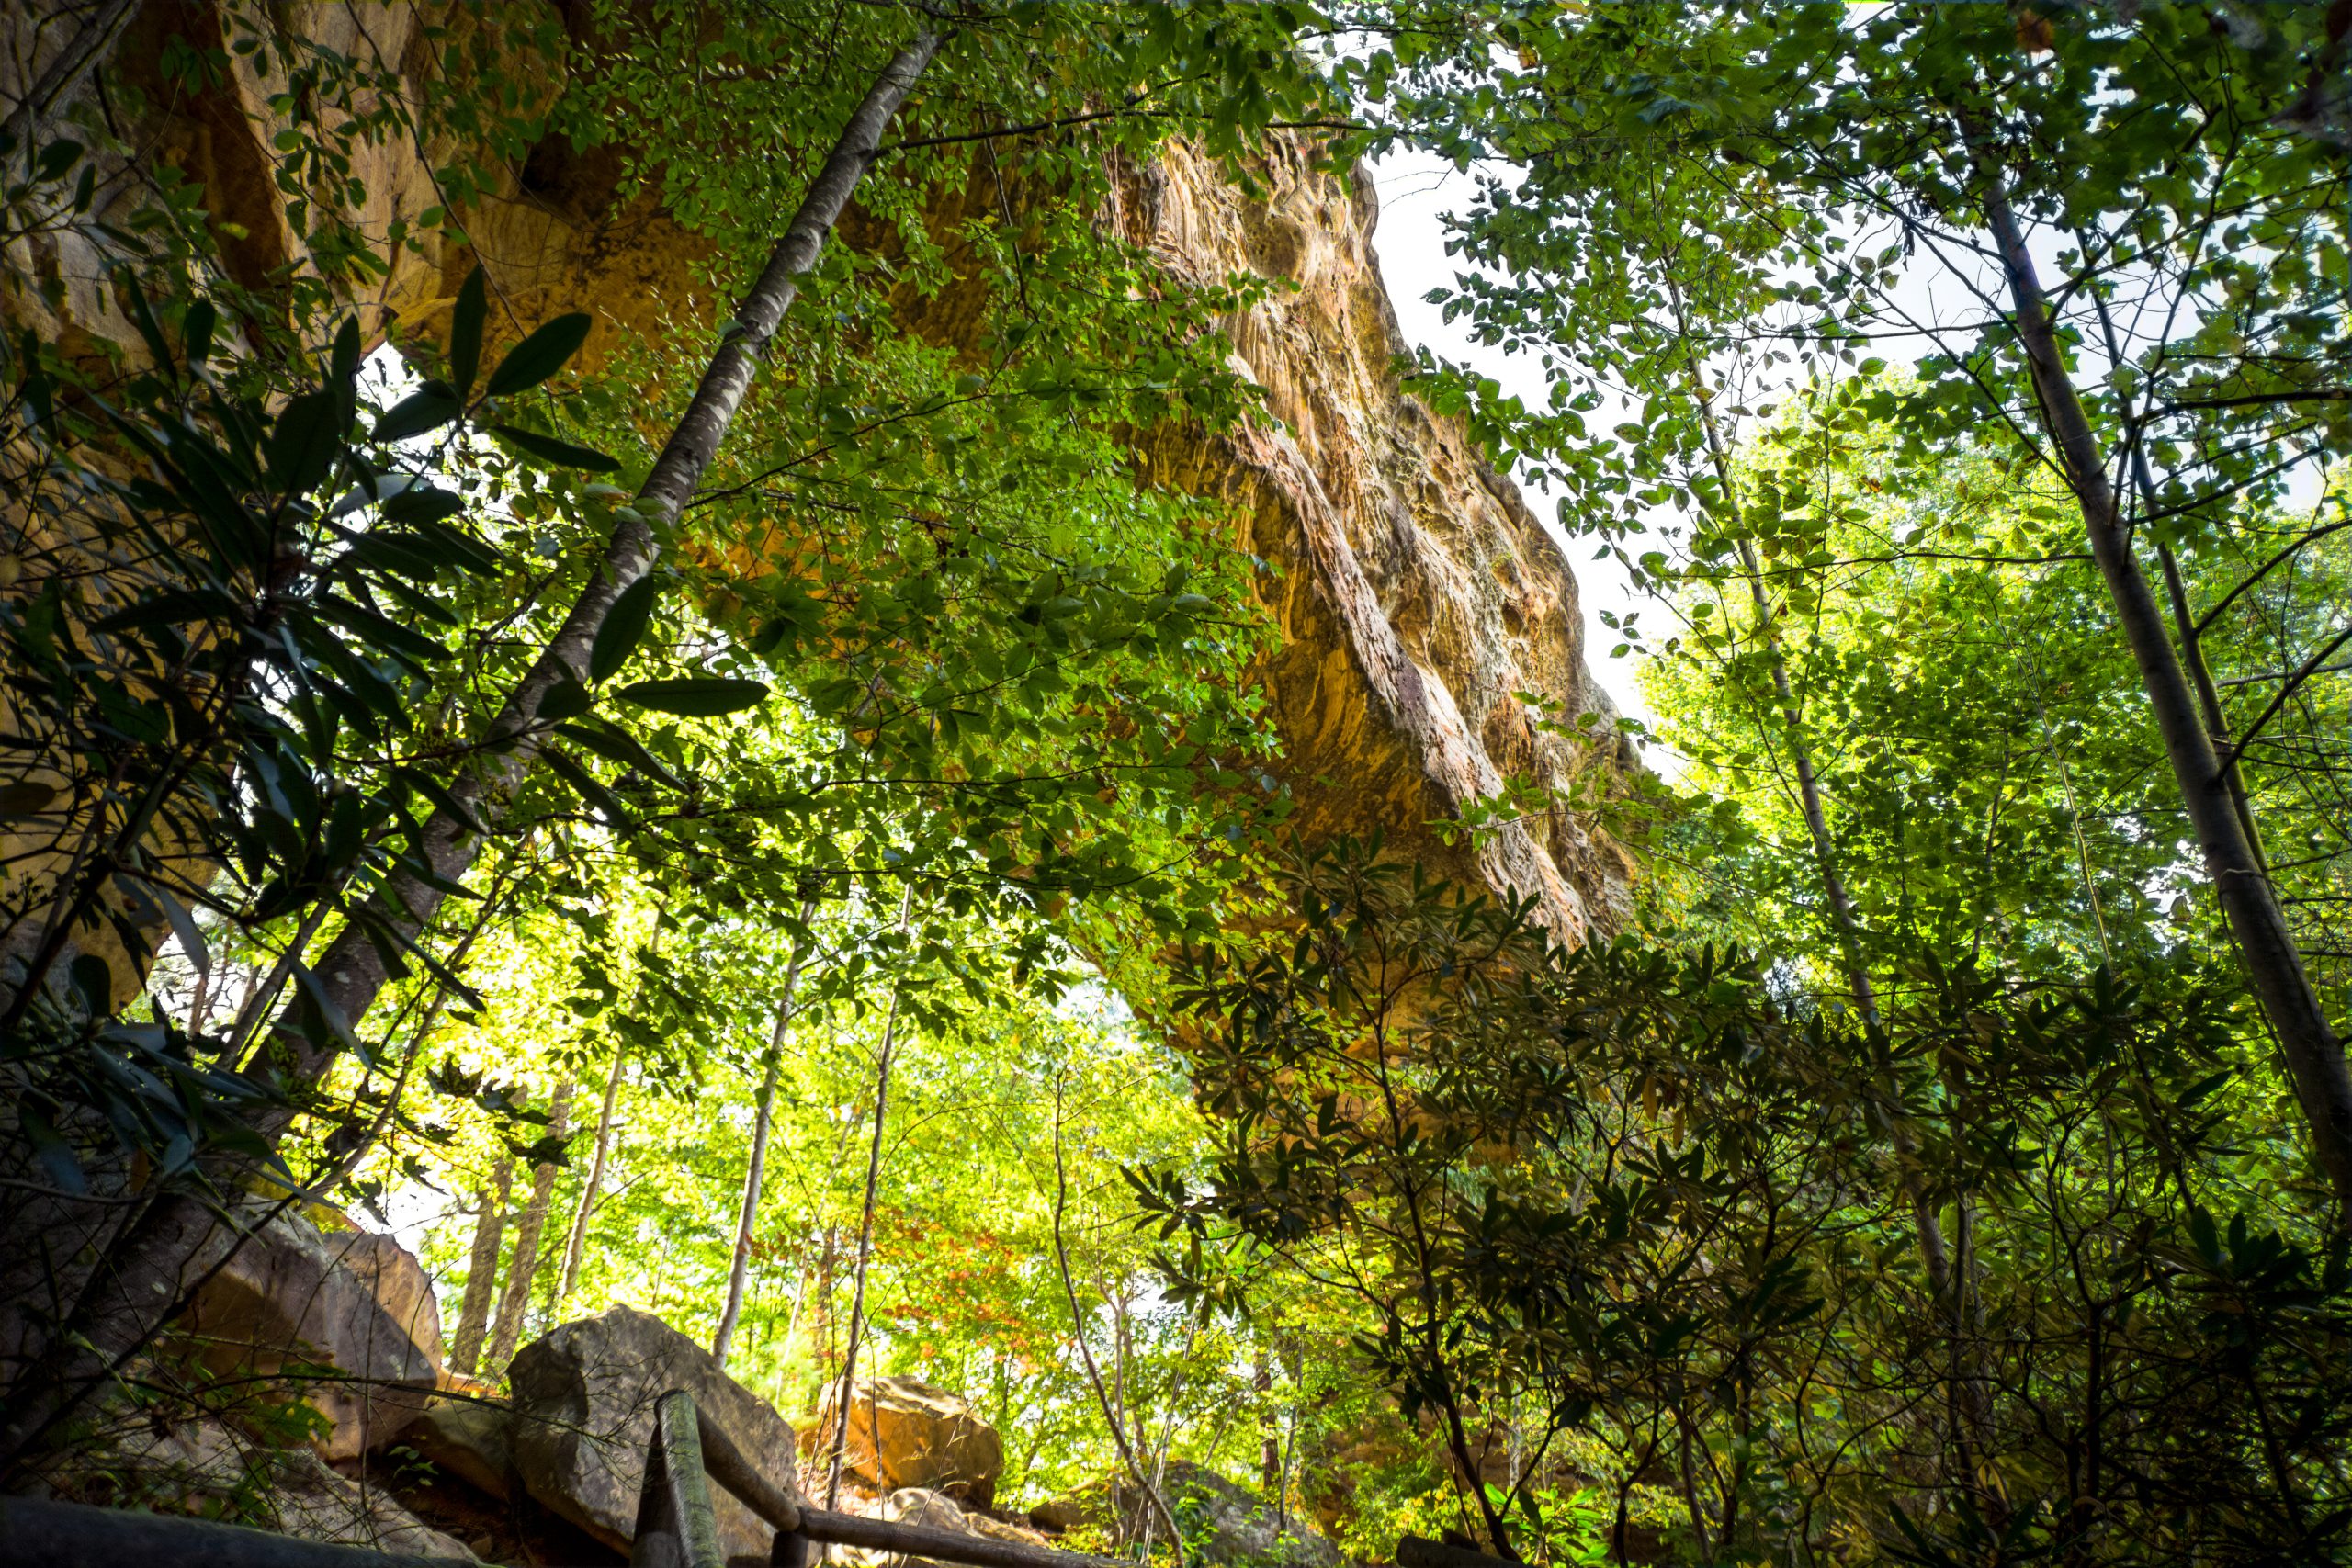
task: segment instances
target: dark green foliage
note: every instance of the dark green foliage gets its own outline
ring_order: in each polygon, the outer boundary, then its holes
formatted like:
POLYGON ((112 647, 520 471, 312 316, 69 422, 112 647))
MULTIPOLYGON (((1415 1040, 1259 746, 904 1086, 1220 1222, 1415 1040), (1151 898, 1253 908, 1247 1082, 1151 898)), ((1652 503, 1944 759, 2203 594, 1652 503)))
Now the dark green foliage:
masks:
POLYGON ((2352 1523, 2335 1460, 2352 1431, 2352 1273, 2343 1246, 2266 1214, 2262 1187, 2244 1176, 2247 1145, 2276 1135, 2224 1089, 2261 1057, 2224 994, 2181 972, 2027 985, 1984 970, 1926 971, 1887 1028, 1888 1087, 1866 1068, 1880 1049, 1734 956, 1628 939, 1564 953, 1513 909, 1341 852, 1300 864, 1285 881, 1304 916, 1297 932, 1199 952, 1183 1008, 1203 1032, 1201 1093, 1223 1122, 1224 1149, 1205 1184, 1139 1176, 1146 1208, 1190 1248, 1163 1260, 1179 1291, 1210 1289, 1220 1247, 1299 1269, 1352 1303, 1363 1360, 1474 1473, 1493 1422, 1519 1426, 1514 1485, 1484 1488, 1499 1540, 1544 1539, 1544 1495, 1562 1486, 1557 1448, 1597 1441, 1609 1471, 1575 1476, 1625 1549, 1626 1499, 1640 1485, 1678 1493, 1677 1554, 1696 1562, 1820 1560, 1850 1552, 1915 1562, 2330 1561, 2352 1523), (1894 1168, 1905 1157, 1923 1167, 1961 1249, 1965 1301, 1940 1298, 1922 1273, 1894 1168))

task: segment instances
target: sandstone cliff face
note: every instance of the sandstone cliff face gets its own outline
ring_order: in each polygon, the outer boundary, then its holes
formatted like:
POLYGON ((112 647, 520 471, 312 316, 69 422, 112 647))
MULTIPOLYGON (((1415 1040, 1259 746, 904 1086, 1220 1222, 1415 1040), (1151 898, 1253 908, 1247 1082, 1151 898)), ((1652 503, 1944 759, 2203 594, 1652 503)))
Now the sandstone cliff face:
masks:
MULTIPOLYGON (((1613 737, 1583 743, 1539 730, 1517 693, 1539 694, 1574 715, 1611 711, 1585 665, 1577 584, 1565 558, 1510 484, 1485 464, 1458 420, 1438 417, 1400 385, 1392 363, 1404 347, 1371 246, 1377 209, 1366 180, 1318 169, 1302 141, 1279 138, 1265 152, 1260 196, 1247 196, 1182 145, 1121 182, 1111 221, 1175 274, 1206 281, 1246 270, 1274 281, 1265 299, 1225 324, 1236 363, 1263 388, 1272 420, 1223 434, 1167 428, 1139 438, 1137 460, 1148 477, 1228 502, 1239 545, 1272 566, 1259 589, 1282 637, 1262 672, 1301 828, 1310 836, 1383 833, 1391 847, 1489 886, 1533 897, 1551 929, 1570 942, 1618 922, 1632 866, 1621 850, 1563 810, 1501 828, 1474 850, 1444 846, 1432 829, 1520 774, 1558 790, 1599 770, 1614 782, 1635 764, 1613 737)), ((470 250, 389 255, 377 320, 430 310, 479 258, 520 327, 556 309, 590 308, 603 318, 591 354, 692 301, 688 267, 703 247, 656 211, 611 211, 595 171, 548 147, 516 169, 512 189, 466 212, 470 250)), ((249 276, 301 258, 274 184, 272 80, 247 57, 232 55, 228 84, 191 98, 160 93, 146 144, 206 185, 210 212, 243 228, 227 259, 249 276)), ((459 51, 424 48, 414 6, 338 3, 277 6, 281 24, 414 81, 459 51)), ((105 301, 99 255, 69 233, 39 241, 15 265, 57 282, 53 309, 72 328, 128 342, 129 327, 105 301)), ((435 199, 413 147, 395 137, 368 148, 358 169, 368 200, 352 218, 369 235, 435 199)), ((223 35, 219 5, 145 0, 117 49, 127 78, 151 78, 164 39, 176 30, 217 44, 223 35)), ((14 96, 71 29, 34 28, 12 18, 0 86, 14 96)), ((26 296, 4 302, 9 315, 47 315, 53 306, 26 296)))
POLYGON ((1622 851, 1562 812, 1503 828, 1473 853, 1444 848, 1426 824, 1453 819, 1516 774, 1563 791, 1585 770, 1629 771, 1633 757, 1613 737, 1584 745, 1539 730, 1521 692, 1557 701, 1568 716, 1615 713, 1586 666, 1577 586, 1565 557, 1511 484, 1485 463, 1458 419, 1438 417, 1400 385, 1394 362, 1407 351, 1372 250, 1377 206, 1367 176, 1320 172, 1302 141, 1282 138, 1263 159, 1261 198, 1248 197, 1191 148, 1173 146, 1141 178, 1121 222, 1173 272, 1204 278, 1246 271, 1285 284, 1225 327, 1238 362, 1262 388, 1273 423, 1215 436, 1160 432, 1146 453, 1156 478, 1229 499, 1241 515, 1248 548, 1283 571, 1261 587, 1283 635, 1265 678, 1308 833, 1385 831, 1390 845, 1534 898, 1556 932, 1577 941, 1593 921, 1611 926, 1631 869, 1622 851))

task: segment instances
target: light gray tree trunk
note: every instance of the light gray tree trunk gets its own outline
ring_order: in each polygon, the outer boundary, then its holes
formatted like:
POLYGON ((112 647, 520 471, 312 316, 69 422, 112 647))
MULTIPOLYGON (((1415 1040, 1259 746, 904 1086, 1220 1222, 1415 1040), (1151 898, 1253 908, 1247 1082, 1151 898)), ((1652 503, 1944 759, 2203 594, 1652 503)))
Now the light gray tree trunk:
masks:
MULTIPOLYGON (((770 1139, 781 1054, 792 1013, 795 991, 808 951, 806 937, 797 942, 786 972, 771 1039, 764 1059, 763 1084, 759 1097, 730 1267, 727 1296, 713 1343, 713 1357, 723 1371, 743 1302, 770 1139)), ((804 932, 814 913, 814 899, 805 901, 800 914, 804 932)))
POLYGON ((575 1287, 583 1257, 588 1227, 600 1195, 612 1140, 616 1095, 626 1063, 627 1041, 617 1042, 602 1100, 590 1168, 570 1231, 564 1258, 549 1310, 550 1320, 560 1321, 560 1311, 575 1287))
MULTIPOLYGON (((534 1168, 532 1195, 517 1220, 512 1258, 500 1298, 486 1365, 489 1375, 502 1375, 518 1346, 529 1309, 531 1291, 540 1262, 540 1245, 560 1168, 555 1164, 542 1163, 534 1168)), ((568 1077, 557 1089, 550 1106, 549 1136, 562 1136, 569 1129, 569 1109, 575 1084, 568 1077)))
POLYGON ((863 1316, 883 1144, 886 1133, 888 1096, 899 1003, 894 992, 882 1037, 876 1069, 876 1099, 861 1218, 854 1260, 853 1291, 837 1395, 835 1428, 829 1449, 826 1507, 837 1505, 862 1335, 863 1316))
POLYGON ((507 1209, 512 1190, 513 1158, 502 1156, 493 1168, 492 1185, 478 1191, 479 1211, 458 1323, 449 1345, 448 1364, 452 1370, 470 1376, 477 1371, 495 1291, 507 1209))

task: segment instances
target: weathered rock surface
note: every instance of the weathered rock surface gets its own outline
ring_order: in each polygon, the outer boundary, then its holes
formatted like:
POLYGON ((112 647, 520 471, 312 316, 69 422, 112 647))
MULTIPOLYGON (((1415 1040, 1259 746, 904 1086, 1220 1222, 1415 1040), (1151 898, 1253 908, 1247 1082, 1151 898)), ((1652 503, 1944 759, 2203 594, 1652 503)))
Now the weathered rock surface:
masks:
MULTIPOLYGON (((1046 1535, 964 1506, 940 1492, 920 1488, 901 1488, 879 1498, 871 1508, 856 1510, 873 1517, 914 1526, 1035 1546, 1051 1545, 1046 1535)), ((835 1547, 833 1560, 869 1568, 933 1568, 935 1560, 888 1552, 835 1547)))
POLYGON ((474 1555, 462 1542, 424 1524, 401 1506, 382 1485, 338 1472, 308 1449, 279 1450, 250 1442, 218 1422, 200 1419, 159 1430, 144 1425, 95 1451, 73 1458, 70 1469, 46 1477, 61 1495, 85 1501, 226 1517, 311 1540, 371 1547, 387 1552, 474 1561, 474 1555))
MULTIPOLYGON (((599 1540, 624 1551, 632 1540, 656 1400, 672 1389, 684 1388, 732 1438, 749 1463, 773 1478, 793 1476, 797 1450, 793 1429, 774 1408, 728 1378, 706 1350, 651 1314, 619 1306, 599 1316, 562 1325, 519 1352, 508 1370, 514 1413, 508 1437, 514 1472, 532 1497, 599 1540)), ((774 1532, 722 1488, 714 1496, 722 1545, 729 1554, 766 1554, 774 1532)))
POLYGON ((440 1471, 495 1500, 509 1501, 520 1486, 513 1446, 514 1413, 504 1405, 469 1400, 436 1399, 398 1434, 395 1440, 440 1471))
MULTIPOLYGON (((1508 481, 1488 468, 1459 419, 1433 414, 1393 373, 1401 341, 1371 246, 1376 205, 1363 177, 1319 169, 1305 139, 1276 137, 1248 195, 1184 145, 1123 176, 1109 223, 1150 250, 1172 276, 1207 279, 1250 271, 1277 285, 1226 323, 1236 362, 1262 387, 1273 420, 1220 435, 1172 425, 1138 438, 1144 477, 1223 498, 1235 513, 1235 543, 1271 564, 1260 588, 1282 639, 1261 671, 1305 834, 1373 834, 1444 871, 1536 897, 1540 915, 1566 940, 1616 920, 1631 863, 1607 838, 1567 809, 1505 827, 1474 850, 1445 846, 1427 824, 1457 817, 1515 774, 1559 790, 1582 778, 1620 779, 1633 764, 1611 730, 1584 740, 1538 729, 1521 691, 1555 701, 1567 716, 1611 710, 1586 668, 1577 585, 1564 555, 1508 481)), ((668 313, 710 310, 691 270, 709 248, 651 204, 615 208, 610 157, 582 157, 552 140, 514 169, 513 186, 466 209, 467 249, 381 250, 386 265, 370 318, 424 315, 480 260, 520 326, 560 310, 589 309, 599 320, 586 362, 667 323, 668 313)), ((220 49, 221 0, 145 0, 117 53, 121 79, 165 105, 139 133, 151 156, 202 182, 233 274, 249 284, 305 259, 274 182, 277 81, 261 54, 226 53, 222 85, 196 96, 152 80, 168 36, 220 49)), ((296 4, 271 9, 270 17, 356 58, 384 62, 413 99, 420 73, 474 54, 423 39, 424 6, 296 4)), ((128 323, 106 299, 107 268, 85 236, 44 236, 28 269, 61 280, 53 322, 137 348, 128 323)), ((368 193, 352 231, 382 240, 389 224, 440 201, 408 137, 390 135, 359 149, 352 173, 368 193)), ((912 329, 952 342, 971 312, 946 299, 908 308, 912 329)), ((0 51, 0 79, 34 69, 71 28, 52 28, 40 47, 0 51)), ((6 313, 29 320, 51 314, 45 303, 9 300, 6 313)))
POLYGON ((440 1379, 442 1346, 437 1304, 419 1261, 391 1237, 349 1229, 326 1229, 290 1208, 261 1220, 253 1235, 198 1294, 176 1330, 216 1377, 289 1375, 329 1424, 317 1447, 328 1460, 352 1460, 407 1424, 420 1412, 440 1379), (305 1364, 329 1369, 327 1377, 305 1379, 298 1370, 305 1364))
MULTIPOLYGON (((910 1378, 886 1377, 858 1381, 853 1390, 844 1450, 844 1471, 879 1491, 894 1494, 908 1489, 939 1493, 982 1509, 991 1506, 1004 1461, 1001 1441, 998 1432, 956 1394, 910 1378)), ((838 1416, 838 1386, 826 1388, 814 1427, 820 1441, 829 1440, 838 1416)))
MULTIPOLYGON (((1203 1562, 1218 1565, 1281 1565, 1284 1568, 1339 1568, 1339 1550, 1309 1522, 1294 1514, 1284 1517, 1276 1506, 1202 1466, 1184 1461, 1169 1463, 1160 1487, 1189 1545, 1203 1562)), ((1131 1515, 1147 1504, 1131 1486, 1114 1490, 1121 1507, 1131 1515)))
MULTIPOLYGON (((1335 1545, 1309 1520, 1295 1513, 1284 1517, 1275 1505, 1201 1465, 1178 1460, 1165 1466, 1160 1487, 1193 1560, 1220 1568, 1337 1568, 1341 1558, 1335 1545)), ((1165 1528, 1145 1494, 1124 1478, 1033 1508, 1032 1522, 1057 1533, 1086 1526, 1107 1528, 1115 1522, 1126 1540, 1163 1536, 1165 1528)))

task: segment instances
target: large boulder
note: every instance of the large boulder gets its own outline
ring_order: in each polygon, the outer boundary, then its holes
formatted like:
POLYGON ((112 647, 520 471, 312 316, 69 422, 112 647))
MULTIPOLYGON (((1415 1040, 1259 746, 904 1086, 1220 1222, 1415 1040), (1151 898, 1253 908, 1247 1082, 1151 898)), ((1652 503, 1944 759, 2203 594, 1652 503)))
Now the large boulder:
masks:
MULTIPOLYGON (((1002 1443, 997 1431, 954 1393, 911 1378, 883 1377, 858 1381, 853 1387, 843 1462, 844 1472, 885 1494, 912 1489, 935 1492, 981 1509, 991 1507, 1003 1464, 1002 1443)), ((815 1427, 820 1451, 827 1450, 838 1416, 839 1384, 826 1387, 815 1427)))
POLYGON ((466 1483, 487 1496, 502 1502, 511 1500, 517 1491, 516 1466, 513 1450, 514 1416, 509 1407, 479 1400, 435 1399, 396 1438, 399 1444, 442 1473, 466 1483))
MULTIPOLYGON (((965 1507, 941 1492, 922 1488, 901 1488, 879 1499, 870 1516, 918 1527, 1038 1547, 1049 1545, 1044 1534, 965 1507)), ((883 1551, 837 1547, 832 1549, 833 1561, 857 1568, 948 1568, 933 1560, 883 1551)))
POLYGON ((308 1448, 278 1449, 254 1442, 218 1421, 198 1418, 176 1424, 138 1424, 61 1461, 41 1477, 57 1495, 73 1500, 232 1520, 315 1541, 368 1547, 388 1553, 474 1561, 474 1554, 458 1540, 432 1528, 404 1508, 380 1483, 340 1473, 308 1448))
MULTIPOLYGON (((391 1237, 352 1229, 328 1228, 295 1209, 274 1205, 252 1216, 250 1235, 199 1291, 175 1335, 216 1378, 261 1378, 298 1388, 324 1420, 315 1444, 328 1460, 353 1460, 412 1421, 441 1380, 442 1338, 435 1293, 418 1260, 391 1237)), ((330 1227, 340 1218, 320 1210, 330 1227)))
MULTIPOLYGON (((1189 1560, 1216 1568, 1339 1568, 1341 1559, 1336 1545, 1296 1512, 1286 1516, 1272 1504, 1200 1464, 1176 1460, 1166 1464, 1159 1484, 1186 1543, 1189 1560)), ((1061 1516, 1084 1519, 1095 1510, 1088 1505, 1097 1498, 1114 1507, 1131 1539, 1145 1532, 1147 1514, 1155 1536, 1163 1530, 1147 1497, 1124 1478, 1104 1491, 1088 1495, 1061 1506, 1061 1516)))
MULTIPOLYGON (((727 1377, 707 1351, 651 1314, 619 1306, 597 1317, 564 1325, 518 1352, 508 1371, 514 1414, 506 1436, 514 1476, 537 1501, 605 1543, 626 1552, 633 1537, 656 1401, 672 1389, 684 1388, 731 1438, 751 1465, 781 1486, 792 1484, 797 1470, 794 1429, 769 1404, 727 1377)), ((722 1488, 712 1488, 722 1545, 729 1555, 765 1556, 773 1530, 722 1488)))

